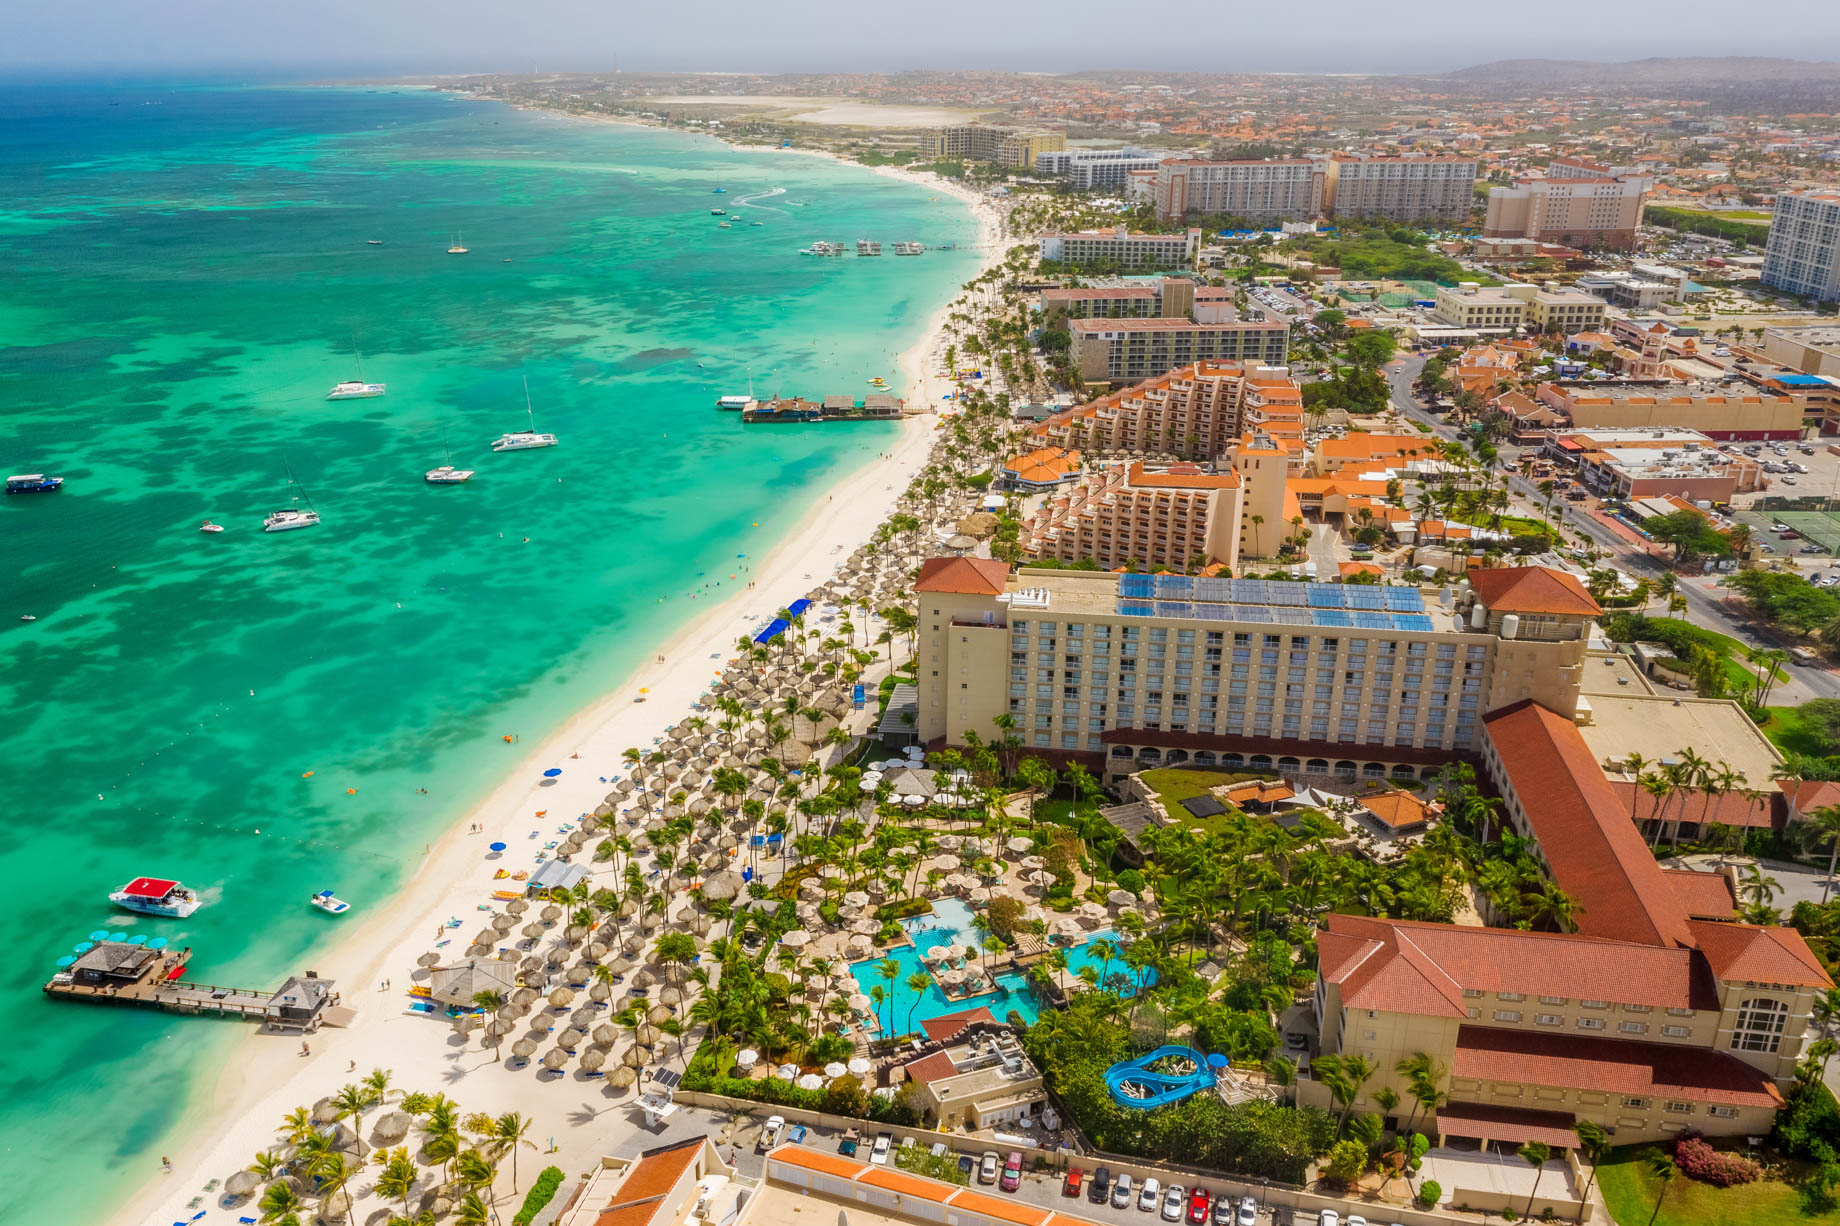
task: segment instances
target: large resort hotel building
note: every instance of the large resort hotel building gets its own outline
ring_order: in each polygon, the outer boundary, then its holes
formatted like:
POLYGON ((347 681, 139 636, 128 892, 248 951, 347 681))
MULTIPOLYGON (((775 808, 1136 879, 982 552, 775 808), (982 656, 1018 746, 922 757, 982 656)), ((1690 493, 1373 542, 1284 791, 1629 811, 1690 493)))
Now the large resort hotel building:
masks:
POLYGON ((1178 271, 1193 268, 1200 249, 1202 230, 1192 227, 1181 234, 1160 234, 1133 232, 1122 224, 1110 230, 1042 235, 1039 257, 1043 260, 1084 266, 1107 265, 1126 271, 1178 271))
MULTIPOLYGON (((1455 590, 1038 570, 1012 575, 1002 562, 960 557, 928 560, 917 579, 919 736, 928 745, 960 744, 1007 713, 1028 749, 1055 760, 1081 760, 1113 780, 1151 765, 1196 764, 1351 778, 1427 778, 1451 761, 1468 761, 1503 799, 1499 820, 1523 838, 1576 908, 1562 933, 1331 914, 1320 931, 1312 1054, 1365 1055, 1377 1069, 1352 1106, 1403 1121, 1375 1097, 1387 1089, 1413 1102, 1396 1064, 1424 1052, 1442 1069, 1444 1101, 1420 1126, 1440 1138, 1509 1148, 1534 1140, 1567 1150, 1577 1121, 1597 1122, 1620 1144, 1659 1140, 1691 1129, 1716 1137, 1767 1133, 1808 1038, 1815 994, 1833 985, 1795 930, 1739 923, 1730 878, 1717 873, 1661 868, 1576 723, 1589 629, 1600 608, 1573 576, 1537 567, 1474 570, 1455 590)), ((1329 1087, 1304 1073, 1297 1084, 1300 1102, 1333 1108, 1329 1087)))
POLYGON ((1567 713, 1575 709, 1588 629, 1599 607, 1569 575, 1539 568, 1475 572, 1470 584, 1425 594, 1414 588, 1030 569, 1011 576, 1005 563, 972 557, 929 559, 915 586, 920 637, 918 738, 925 744, 963 744, 967 730, 987 735, 996 716, 1011 715, 1026 746, 1053 756, 1082 757, 1114 778, 1148 764, 1195 762, 1355 776, 1426 777, 1451 758, 1480 752, 1483 713, 1529 697, 1567 713))

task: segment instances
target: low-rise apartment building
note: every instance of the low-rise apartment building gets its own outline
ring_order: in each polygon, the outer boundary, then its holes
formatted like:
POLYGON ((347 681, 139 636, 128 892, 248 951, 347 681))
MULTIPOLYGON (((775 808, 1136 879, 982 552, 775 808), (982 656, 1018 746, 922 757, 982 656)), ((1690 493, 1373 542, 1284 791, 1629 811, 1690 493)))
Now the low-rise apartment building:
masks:
POLYGON ((1527 296, 1526 320, 1541 332, 1558 332, 1568 337, 1583 332, 1600 331, 1606 324, 1607 306, 1604 300, 1584 290, 1544 286, 1527 296))
POLYGON ((1765 285, 1821 302, 1840 300, 1840 193, 1828 192, 1809 193, 1781 193, 1777 196, 1768 237, 1761 279, 1765 285))
POLYGON ((1121 193, 1126 190, 1132 171, 1153 171, 1167 155, 1131 146, 1113 150, 1079 149, 1044 152, 1037 155, 1034 166, 1038 173, 1053 175, 1066 181, 1070 187, 1080 190, 1103 190, 1121 193))
POLYGON ((1650 177, 1575 159, 1553 161, 1543 177, 1525 177, 1510 185, 1490 188, 1483 230, 1484 238, 1527 238, 1582 249, 1592 248, 1633 249, 1646 195, 1654 183, 1650 177))
POLYGON ((1291 423, 1300 437, 1302 421, 1301 389, 1284 368, 1238 362, 1208 361, 1187 364, 1083 404, 1054 413, 1034 428, 1033 433, 1044 444, 1081 449, 1086 452, 1176 456, 1183 459, 1210 461, 1222 456, 1247 430, 1255 427, 1271 432, 1282 423, 1291 423))
POLYGON ((1783 393, 1735 379, 1717 381, 1612 383, 1568 380, 1541 382, 1536 393, 1536 399, 1564 415, 1574 429, 1691 429, 1721 442, 1800 438, 1809 399, 1804 395, 1783 393))
POLYGON ((951 1131, 960 1129, 985 1130, 1025 1124, 1047 1104, 1043 1078, 1023 1048, 1017 1030, 997 1020, 984 1008, 927 1020, 928 1038, 912 1056, 889 1069, 889 1082, 898 1089, 905 1083, 915 1084, 914 1099, 926 1126, 951 1131), (942 1022, 952 1027, 959 1018, 969 1018, 941 1040, 930 1037, 942 1022))
POLYGON ((1720 450, 1712 440, 1694 430, 1593 430, 1556 432, 1547 439, 1546 452, 1576 463, 1582 484, 1600 495, 1628 500, 1671 496, 1691 502, 1729 503, 1733 496, 1762 488, 1763 472, 1758 460, 1720 450))
POLYGON ((1012 576, 1004 563, 972 558, 935 558, 926 562, 914 587, 918 620, 918 738, 925 744, 963 744, 967 730, 986 735, 997 715, 1011 715, 1026 747, 1083 759, 1110 774, 1129 774, 1143 764, 1233 760, 1235 765, 1413 777, 1481 746, 1483 712, 1530 696, 1569 712, 1577 704, 1587 633, 1600 608, 1574 577, 1539 567, 1487 572, 1492 578, 1451 590, 1032 569, 1012 576))
POLYGON ((972 123, 945 126, 929 130, 922 142, 922 148, 935 158, 992 162, 1019 169, 1032 169, 1041 155, 1066 149, 1066 138, 1063 132, 1014 126, 972 123))
POLYGON ((1440 287, 1435 296, 1434 315, 1453 326, 1485 334, 1504 334, 1519 329, 1526 317, 1528 304, 1522 296, 1507 291, 1515 287, 1484 288, 1474 282, 1464 282, 1455 287, 1440 287))
MULTIPOLYGON (((1698 918, 1700 899, 1732 897, 1716 874, 1662 870, 1569 716, 1527 700, 1492 712, 1483 723, 1482 766, 1504 798, 1504 818, 1577 905, 1568 932, 1541 932, 1331 915, 1318 935, 1321 971, 1314 1002, 1322 1052, 1366 1056, 1377 1068, 1355 1107, 1375 1111, 1374 1095, 1385 1088, 1411 1101, 1398 1062, 1423 1054, 1448 1074, 1430 1129, 1444 1138, 1473 1138, 1510 1148, 1529 1139, 1569 1148, 1573 1123, 1589 1119, 1622 1144, 1662 1140, 1691 1129, 1715 1136, 1760 1135, 1769 1130, 1806 1039, 1814 994, 1831 985, 1819 962, 1794 930, 1737 923, 1724 903, 1717 919, 1698 918)), ((1322 1082, 1300 1082, 1301 1101, 1329 1105, 1322 1082)))
POLYGON ((1110 230, 1042 235, 1040 254, 1042 260, 1083 267, 1104 266, 1126 271, 1177 271, 1193 268, 1200 247, 1201 231, 1195 227, 1178 234, 1151 234, 1130 231, 1126 226, 1120 225, 1110 230))
POLYGON ((1071 360, 1086 381, 1140 381, 1170 370, 1200 362, 1234 361, 1253 364, 1284 365, 1288 354, 1289 325, 1284 321, 1267 319, 1206 322, 1169 318, 1149 319, 1091 319, 1071 321, 1071 360))

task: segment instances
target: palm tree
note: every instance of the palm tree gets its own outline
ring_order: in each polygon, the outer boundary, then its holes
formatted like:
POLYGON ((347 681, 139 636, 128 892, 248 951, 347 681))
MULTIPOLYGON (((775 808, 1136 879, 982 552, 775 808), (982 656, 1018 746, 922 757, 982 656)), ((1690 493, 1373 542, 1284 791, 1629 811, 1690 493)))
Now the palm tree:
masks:
POLYGON ((387 1198, 399 1200, 403 1207, 403 1217, 409 1217, 409 1198, 418 1173, 406 1147, 399 1147, 394 1150, 379 1150, 374 1157, 383 1165, 374 1188, 378 1194, 387 1198))
POLYGON ((457 1221, 460 1226, 487 1226, 492 1217, 492 1210, 484 1200, 475 1192, 468 1192, 457 1206, 457 1221))
POLYGON ((1833 885, 1837 859, 1840 859, 1840 806, 1828 805, 1811 810, 1806 816, 1808 823, 1818 834, 1818 840, 1824 840, 1828 843, 1830 852, 1829 865, 1824 878, 1821 900, 1823 905, 1827 902, 1833 885))
POLYGON ((343 1195, 348 1226, 352 1219, 352 1199, 347 1188, 360 1168, 348 1162, 344 1154, 335 1152, 327 1155, 315 1164, 311 1172, 321 1199, 320 1215, 324 1215, 326 1205, 334 1196, 343 1195))
POLYGON ((1544 1164, 1551 1158, 1551 1149, 1545 1142, 1531 1141, 1521 1145, 1516 1152, 1535 1170, 1535 1177, 1526 1209, 1522 1216, 1531 1218, 1533 1211, 1533 1204, 1542 1175, 1544 1164))
POLYGON ((1344 1108, 1338 1124, 1338 1134, 1346 1128, 1347 1121, 1366 1084, 1375 1074, 1377 1067, 1367 1056, 1342 1054, 1320 1057, 1313 1064, 1313 1073, 1329 1090, 1333 1099, 1344 1108), (1324 1061, 1330 1062, 1330 1069, 1323 1070, 1324 1061))
MULTIPOLYGON (((1579 1142, 1578 1151, 1589 1163, 1590 1171, 1581 1200, 1584 1207, 1590 1204, 1590 1193, 1596 1177, 1599 1163, 1609 1154, 1611 1147, 1607 1133, 1598 1125, 1588 1120, 1581 1120, 1572 1125, 1579 1142)), ((1586 1208, 1581 1207, 1581 1223, 1586 1208)))
POLYGON ((283 1154, 274 1150, 265 1150, 258 1153, 246 1169, 257 1174, 264 1183, 270 1182, 286 1172, 287 1161, 283 1154))
POLYGON ((907 1033, 912 1033, 913 1015, 919 1004, 923 1002, 926 992, 933 982, 932 976, 923 969, 908 976, 904 983, 912 995, 910 1000, 907 1033))
MULTIPOLYGON (((533 1121, 515 1112, 508 1112, 497 1116, 493 1123, 492 1141, 501 1158, 508 1153, 513 1165, 513 1193, 517 1191, 518 1179, 517 1168, 518 1146, 524 1146, 536 1149, 535 1143, 526 1138, 533 1121)), ((670 1020, 676 1023, 681 1034, 681 1022, 670 1020)))
MULTIPOLYGON (((471 1003, 482 1010, 489 1020, 506 1004, 506 997, 496 990, 486 989, 475 993, 471 999, 471 1003)), ((499 1052, 501 1037, 488 1022, 486 1029, 494 1050, 496 1062, 502 1058, 499 1052)))
POLYGON ((262 1226, 300 1226, 302 1213, 307 1206, 290 1181, 282 1180, 269 1184, 258 1204, 262 1226))
POLYGON ((333 1102, 338 1110, 340 1118, 354 1118, 355 1150, 356 1156, 363 1159, 362 1114, 378 1101, 378 1095, 366 1085, 346 1085, 333 1097, 333 1102))
POLYGON ((1669 1187, 1678 1173, 1678 1167, 1671 1156, 1659 1150, 1655 1150, 1645 1156, 1644 1162, 1648 1174, 1659 1186, 1657 1198, 1648 1226, 1653 1226, 1669 1187))

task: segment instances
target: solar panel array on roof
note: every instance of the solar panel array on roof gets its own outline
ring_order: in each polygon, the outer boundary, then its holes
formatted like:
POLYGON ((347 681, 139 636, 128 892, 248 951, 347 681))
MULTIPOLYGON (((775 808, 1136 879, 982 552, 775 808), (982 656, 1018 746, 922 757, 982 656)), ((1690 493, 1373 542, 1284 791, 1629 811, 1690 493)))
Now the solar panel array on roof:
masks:
POLYGON ((1431 632, 1436 627, 1425 611, 1423 597, 1416 588, 1174 575, 1125 574, 1119 577, 1117 612, 1124 616, 1153 616, 1189 620, 1235 621, 1266 624, 1431 632))

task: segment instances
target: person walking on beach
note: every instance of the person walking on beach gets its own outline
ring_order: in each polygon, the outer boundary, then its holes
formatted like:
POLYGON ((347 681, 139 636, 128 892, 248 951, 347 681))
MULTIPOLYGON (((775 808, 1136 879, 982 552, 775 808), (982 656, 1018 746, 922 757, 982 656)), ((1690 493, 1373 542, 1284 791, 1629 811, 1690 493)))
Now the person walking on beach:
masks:
POLYGON ((310 1056, 311 1052, 309 1044, 304 1039, 301 1045, 301 1054, 303 1057, 310 1056))
POLYGON ((164 1173, 171 1173, 174 1169, 169 1157, 163 1155, 160 1159, 164 1173))

